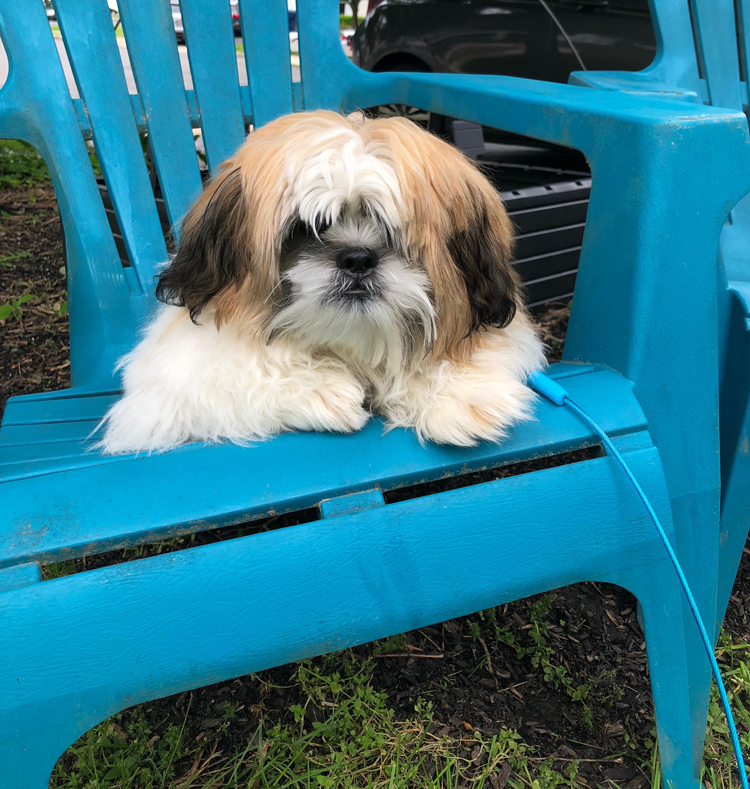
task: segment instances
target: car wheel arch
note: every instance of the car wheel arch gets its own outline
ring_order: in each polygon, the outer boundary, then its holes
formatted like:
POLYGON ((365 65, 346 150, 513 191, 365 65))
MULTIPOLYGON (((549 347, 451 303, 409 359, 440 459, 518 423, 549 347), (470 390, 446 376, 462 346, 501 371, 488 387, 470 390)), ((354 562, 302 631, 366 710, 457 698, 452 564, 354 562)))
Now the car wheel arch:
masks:
POLYGON ((384 56, 371 68, 372 72, 391 72, 395 71, 416 72, 432 72, 433 68, 421 58, 413 54, 401 52, 395 52, 384 56))

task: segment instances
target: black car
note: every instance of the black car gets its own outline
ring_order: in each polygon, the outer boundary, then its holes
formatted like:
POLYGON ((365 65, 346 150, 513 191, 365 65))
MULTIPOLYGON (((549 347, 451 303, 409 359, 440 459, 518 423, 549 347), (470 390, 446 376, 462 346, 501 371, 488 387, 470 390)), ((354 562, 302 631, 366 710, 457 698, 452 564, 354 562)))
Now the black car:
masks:
MULTIPOLYGON (((651 64, 657 48, 647 0, 371 0, 366 18, 352 38, 353 61, 371 71, 423 71, 506 75, 565 83, 573 70, 639 70, 651 64)), ((587 162, 579 152, 395 104, 368 110, 378 115, 404 115, 453 141, 469 155, 480 160, 484 170, 497 187, 517 230, 515 265, 523 280, 529 304, 534 311, 572 298, 583 236, 591 182, 587 162)))
POLYGON ((566 83, 571 70, 639 70, 649 65, 655 56, 656 44, 647 0, 488 0, 385 0, 379 3, 375 0, 352 39, 353 61, 367 71, 426 71, 477 74, 499 74, 566 83))

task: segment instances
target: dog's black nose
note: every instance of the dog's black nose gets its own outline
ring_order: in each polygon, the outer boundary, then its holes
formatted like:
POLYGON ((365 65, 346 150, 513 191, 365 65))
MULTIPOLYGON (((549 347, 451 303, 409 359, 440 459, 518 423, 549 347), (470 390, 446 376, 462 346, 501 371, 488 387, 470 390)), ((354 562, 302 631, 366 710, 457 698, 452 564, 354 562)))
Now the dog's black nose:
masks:
POLYGON ((377 255, 372 250, 362 247, 354 247, 343 250, 339 252, 336 258, 337 267, 356 273, 363 273, 373 268, 377 265, 378 261, 377 255))

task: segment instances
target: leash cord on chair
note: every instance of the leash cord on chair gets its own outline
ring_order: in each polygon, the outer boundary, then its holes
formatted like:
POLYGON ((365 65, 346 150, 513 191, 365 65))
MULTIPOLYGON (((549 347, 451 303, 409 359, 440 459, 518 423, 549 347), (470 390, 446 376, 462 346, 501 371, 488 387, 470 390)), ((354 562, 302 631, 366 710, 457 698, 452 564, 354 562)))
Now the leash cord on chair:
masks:
POLYGON ((555 381, 538 371, 529 376, 528 383, 532 388, 558 406, 567 406, 594 430, 610 453, 620 465, 648 512, 654 524, 677 575, 694 618, 710 664, 727 721, 732 745, 737 762, 742 789, 748 789, 748 782, 739 740, 729 701, 711 643, 696 603, 678 559, 661 524, 649 500, 632 472, 611 440, 593 418, 571 399, 566 390, 555 381))

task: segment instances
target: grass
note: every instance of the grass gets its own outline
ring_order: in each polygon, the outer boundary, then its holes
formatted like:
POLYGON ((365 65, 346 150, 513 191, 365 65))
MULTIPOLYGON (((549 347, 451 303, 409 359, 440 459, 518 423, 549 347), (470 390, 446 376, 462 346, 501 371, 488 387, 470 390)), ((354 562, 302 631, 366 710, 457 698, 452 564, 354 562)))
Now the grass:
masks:
POLYGON ((341 14, 339 18, 340 26, 340 30, 349 29, 355 29, 353 15, 341 14))
MULTIPOLYGON (((260 725, 243 749, 229 755, 184 738, 187 711, 181 727, 173 724, 152 728, 138 709, 125 720, 120 714, 87 733, 69 750, 73 760, 73 771, 57 766, 50 786, 56 789, 91 789, 103 787, 139 789, 185 789, 189 787, 239 787, 272 789, 360 789, 448 789, 470 785, 476 789, 493 789, 502 774, 510 789, 576 787, 577 766, 572 762, 563 773, 555 769, 550 761, 541 758, 511 729, 490 738, 475 730, 462 739, 432 733, 433 715, 431 702, 417 698, 413 717, 398 721, 386 702, 386 694, 371 687, 373 659, 360 660, 349 650, 326 657, 322 665, 305 660, 295 666, 291 680, 305 701, 290 708, 295 722, 260 725), (317 719, 310 722, 309 711, 315 711, 317 719), (176 766, 192 765, 186 772, 176 766)), ((237 710, 231 704, 226 706, 220 728, 229 728, 237 710)))
MULTIPOLYGON (((750 712, 746 704, 750 698, 750 646, 747 642, 733 640, 724 629, 720 635, 716 652, 738 730, 743 753, 747 756, 750 752, 750 712)), ((739 786, 733 752, 729 740, 728 730, 715 685, 712 688, 704 753, 704 762, 701 779, 711 785, 711 789, 735 789, 739 786)))

